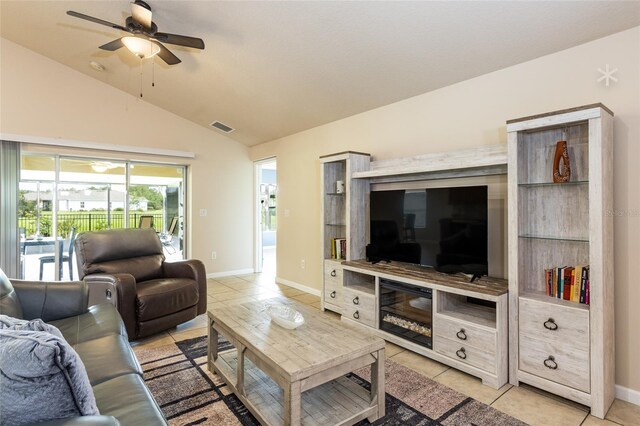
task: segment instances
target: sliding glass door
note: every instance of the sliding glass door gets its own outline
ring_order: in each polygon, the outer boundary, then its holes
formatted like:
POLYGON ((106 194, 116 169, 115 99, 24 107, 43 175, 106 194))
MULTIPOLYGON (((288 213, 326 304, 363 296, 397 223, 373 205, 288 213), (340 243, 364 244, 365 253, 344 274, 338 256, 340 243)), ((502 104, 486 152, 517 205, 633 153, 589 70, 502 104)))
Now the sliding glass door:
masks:
POLYGON ((20 236, 20 266, 21 278, 32 280, 69 280, 78 278, 73 245, 75 238, 79 232, 121 228, 151 227, 155 229, 162 243, 165 256, 169 259, 182 259, 184 255, 184 210, 185 166, 51 156, 23 153, 19 186, 18 225, 20 236))

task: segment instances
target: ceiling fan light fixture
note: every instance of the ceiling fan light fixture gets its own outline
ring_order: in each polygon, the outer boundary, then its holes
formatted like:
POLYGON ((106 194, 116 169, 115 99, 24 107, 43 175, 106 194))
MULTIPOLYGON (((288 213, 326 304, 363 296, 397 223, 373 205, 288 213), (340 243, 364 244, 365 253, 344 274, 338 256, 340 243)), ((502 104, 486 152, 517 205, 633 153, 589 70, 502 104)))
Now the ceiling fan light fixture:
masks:
POLYGON ((141 59, 147 59, 152 57, 160 52, 160 48, 158 44, 152 41, 145 38, 133 36, 126 36, 121 39, 126 48, 132 53, 136 56, 141 59))

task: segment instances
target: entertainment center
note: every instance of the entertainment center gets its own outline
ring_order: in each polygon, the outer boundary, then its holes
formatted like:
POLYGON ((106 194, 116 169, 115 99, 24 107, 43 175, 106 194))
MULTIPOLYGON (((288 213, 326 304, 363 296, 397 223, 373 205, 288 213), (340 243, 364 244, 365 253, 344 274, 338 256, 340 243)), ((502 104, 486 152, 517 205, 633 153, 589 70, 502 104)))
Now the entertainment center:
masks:
MULTIPOLYGON (((405 160, 411 167, 400 167, 392 162, 371 162, 368 154, 349 152, 321 157, 323 269, 322 308, 339 313, 344 321, 363 327, 398 345, 481 378, 485 384, 497 388, 508 382, 508 287, 505 279, 483 277, 470 283, 470 276, 443 273, 419 265, 437 257, 430 247, 439 244, 427 231, 440 223, 448 247, 455 247, 442 257, 443 265, 466 272, 501 270, 502 259, 492 261, 487 258, 488 206, 488 188, 496 186, 491 177, 506 174, 506 148, 489 147, 447 155, 425 155, 405 160), (485 249, 466 252, 450 242, 458 240, 466 247, 475 234, 485 249), (347 249, 343 258, 336 259, 335 240, 346 239, 347 249), (405 196, 405 192, 415 199, 412 205, 391 201, 405 196), (374 249, 380 261, 375 264, 364 260, 374 249), (344 181, 345 193, 336 194, 336 180, 344 181), (403 207, 411 208, 413 218, 408 221, 402 213, 403 207), (426 181, 433 183, 417 190, 416 183, 426 181), (484 213, 470 215, 469 210, 484 209, 484 213), (380 206, 374 216, 371 206, 374 202, 380 206), (432 206, 429 212, 420 206, 428 203, 432 206), (439 205, 440 212, 434 215, 434 205, 439 205)), ((491 246, 499 246, 495 257, 502 257, 506 251, 501 243, 491 242, 491 246)), ((504 234, 503 230, 494 230, 496 234, 504 234)))
POLYGON ((498 146, 372 162, 368 153, 345 152, 321 157, 323 276, 322 308, 339 313, 344 321, 366 329, 398 345, 481 378, 484 383, 498 389, 508 381, 515 385, 524 382, 591 407, 591 414, 602 419, 614 399, 613 252, 612 207, 612 157, 613 113, 600 103, 508 121, 508 147, 498 146), (551 277, 556 268, 573 291, 573 274, 585 276, 590 299, 573 299, 568 291, 552 294, 551 277), (487 274, 473 282, 461 272, 487 274), (486 207, 487 217, 469 212, 486 207), (486 190, 456 190, 486 186, 486 190), (488 247, 473 247, 475 240, 488 247), (563 157, 563 170, 556 159, 563 157), (421 265, 434 266, 447 274, 421 265), (344 189, 337 191, 337 180, 344 189))

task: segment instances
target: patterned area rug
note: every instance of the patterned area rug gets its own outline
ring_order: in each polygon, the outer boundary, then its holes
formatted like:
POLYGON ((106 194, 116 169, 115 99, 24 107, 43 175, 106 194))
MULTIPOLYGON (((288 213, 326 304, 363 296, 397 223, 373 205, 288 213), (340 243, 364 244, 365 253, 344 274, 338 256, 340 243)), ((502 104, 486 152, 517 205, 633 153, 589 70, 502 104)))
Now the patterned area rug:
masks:
MULTIPOLYGON (((171 425, 260 425, 218 376, 209 372, 207 366, 207 337, 199 337, 156 348, 148 349, 134 349, 143 368, 145 381, 171 425)), ((401 425, 488 425, 524 425, 524 423, 428 378, 387 358, 386 363, 386 416, 373 424, 382 426, 401 425)), ((370 389, 370 369, 367 367, 350 374, 348 378, 364 388, 370 389)), ((221 339, 219 343, 219 352, 231 348, 229 343, 221 339)), ((365 420, 357 425, 371 424, 365 420)))

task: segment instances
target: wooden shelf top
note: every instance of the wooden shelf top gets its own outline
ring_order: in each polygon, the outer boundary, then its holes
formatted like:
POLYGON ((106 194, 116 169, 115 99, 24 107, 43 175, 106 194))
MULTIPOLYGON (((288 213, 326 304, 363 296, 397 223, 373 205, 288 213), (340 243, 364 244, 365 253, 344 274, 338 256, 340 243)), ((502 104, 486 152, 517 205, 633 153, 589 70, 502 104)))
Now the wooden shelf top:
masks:
POLYGON ((322 155, 319 157, 320 159, 327 158, 335 156, 353 154, 359 155, 370 156, 370 154, 368 153, 353 151, 344 151, 340 152, 329 154, 322 155))
POLYGON ((508 281, 500 278, 487 277, 483 277, 470 283, 468 278, 463 275, 457 274, 447 274, 439 272, 432 268, 401 262, 393 261, 389 263, 381 262, 374 264, 365 260, 342 261, 342 265, 364 270, 397 276, 399 279, 404 278, 408 278, 423 282, 427 284, 431 283, 467 291, 493 296, 499 296, 508 293, 508 281))
POLYGON ((529 116, 508 120, 505 124, 510 124, 525 121, 536 119, 543 118, 556 115, 580 111, 595 108, 601 108, 603 109, 613 116, 614 114, 611 110, 601 103, 595 103, 572 108, 554 111, 535 115, 529 116))

